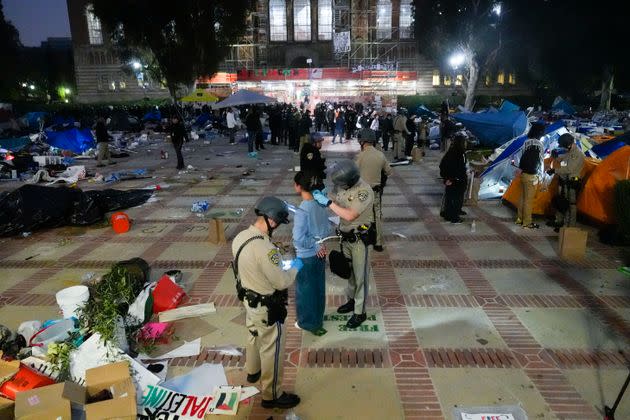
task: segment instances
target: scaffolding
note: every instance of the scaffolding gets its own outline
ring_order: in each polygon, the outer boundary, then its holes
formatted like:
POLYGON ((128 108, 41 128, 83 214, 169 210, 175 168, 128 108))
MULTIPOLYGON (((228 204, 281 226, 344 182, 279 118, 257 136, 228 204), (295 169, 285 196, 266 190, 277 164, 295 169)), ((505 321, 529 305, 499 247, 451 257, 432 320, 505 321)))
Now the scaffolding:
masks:
POLYGON ((255 1, 256 9, 250 12, 247 17, 246 24, 246 33, 237 44, 233 44, 228 55, 223 62, 221 67, 223 71, 231 72, 235 72, 243 68, 251 70, 267 67, 267 51, 269 39, 268 36, 268 11, 267 9, 268 1, 259 0, 255 1))

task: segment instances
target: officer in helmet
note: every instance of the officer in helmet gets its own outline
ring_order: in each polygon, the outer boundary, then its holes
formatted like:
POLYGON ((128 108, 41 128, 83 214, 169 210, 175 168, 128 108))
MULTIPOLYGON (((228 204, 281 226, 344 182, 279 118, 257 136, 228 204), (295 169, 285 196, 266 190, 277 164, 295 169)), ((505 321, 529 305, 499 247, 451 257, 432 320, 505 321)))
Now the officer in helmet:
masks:
POLYGON ((559 197, 555 200, 557 209, 554 223, 552 224, 557 233, 562 226, 575 226, 577 209, 576 205, 578 193, 581 187, 581 173, 584 163, 585 156, 578 146, 576 146, 573 136, 569 133, 565 133, 558 138, 558 145, 568 151, 564 154, 555 158, 551 167, 546 173, 550 175, 555 174, 559 176, 559 197))
POLYGON ((338 162, 331 170, 331 178, 335 188, 333 201, 329 199, 322 191, 313 191, 313 197, 319 204, 328 207, 341 218, 338 233, 341 237, 341 252, 350 265, 348 296, 348 302, 337 309, 338 314, 353 313, 346 325, 350 328, 358 328, 366 319, 366 307, 368 294, 370 273, 370 247, 375 244, 375 232, 373 207, 374 193, 370 185, 361 179, 359 169, 356 163, 349 159, 345 159, 338 162))
POLYGON ((272 232, 281 224, 289 224, 287 204, 276 197, 269 196, 262 199, 255 208, 256 220, 250 227, 236 235, 232 244, 234 259, 232 266, 236 280, 238 298, 243 302, 246 312, 246 327, 248 331, 246 366, 248 382, 255 383, 259 381, 262 389, 262 406, 266 408, 276 408, 287 409, 299 405, 300 399, 297 395, 282 392, 282 381, 285 337, 284 322, 287 315, 288 288, 294 281, 297 273, 302 267, 303 263, 298 259, 284 261, 278 249, 271 241, 272 232))
POLYGON ((304 144, 300 152, 300 170, 306 172, 310 172, 318 174, 324 180, 326 176, 325 171, 326 167, 324 158, 322 158, 320 150, 322 146, 324 138, 318 133, 314 133, 311 137, 311 142, 304 144))

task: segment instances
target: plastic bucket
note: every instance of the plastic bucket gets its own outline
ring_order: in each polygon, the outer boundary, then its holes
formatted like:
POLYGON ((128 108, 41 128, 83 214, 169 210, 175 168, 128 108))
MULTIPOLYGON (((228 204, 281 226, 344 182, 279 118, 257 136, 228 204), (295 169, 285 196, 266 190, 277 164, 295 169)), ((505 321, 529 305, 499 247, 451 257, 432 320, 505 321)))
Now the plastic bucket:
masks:
POLYGON ((46 348, 51 343, 62 341, 66 340, 70 335, 70 332, 75 329, 74 322, 72 319, 65 319, 41 330, 34 335, 33 336, 30 341, 30 346, 35 347, 42 347, 46 348))
POLYGON ((56 300, 63 313, 63 318, 69 318, 73 317, 78 318, 76 311, 88 301, 90 295, 88 287, 83 285, 79 285, 63 289, 56 293, 56 300))
POLYGON ((111 215, 111 224, 114 231, 119 234, 124 233, 129 231, 130 227, 130 221, 129 217, 126 213, 122 212, 117 212, 111 215))

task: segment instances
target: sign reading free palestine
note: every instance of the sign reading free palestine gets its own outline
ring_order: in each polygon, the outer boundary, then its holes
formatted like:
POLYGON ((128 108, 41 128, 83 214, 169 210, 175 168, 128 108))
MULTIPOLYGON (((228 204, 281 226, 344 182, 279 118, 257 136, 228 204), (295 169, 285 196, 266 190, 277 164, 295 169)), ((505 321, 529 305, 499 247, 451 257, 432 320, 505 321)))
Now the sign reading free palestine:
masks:
POLYGON ((141 420, 152 420, 156 419, 165 420, 196 420, 203 419, 208 411, 211 403, 213 399, 213 395, 201 396, 188 395, 166 389, 159 386, 148 385, 145 391, 141 405, 137 418, 141 420))

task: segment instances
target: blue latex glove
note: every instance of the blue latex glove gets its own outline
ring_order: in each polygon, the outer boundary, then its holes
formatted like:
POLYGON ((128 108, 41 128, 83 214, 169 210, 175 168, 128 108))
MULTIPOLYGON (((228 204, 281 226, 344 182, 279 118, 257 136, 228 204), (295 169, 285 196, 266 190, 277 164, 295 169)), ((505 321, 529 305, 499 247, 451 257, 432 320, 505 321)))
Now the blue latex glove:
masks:
POLYGON ((328 195, 328 191, 327 187, 324 187, 321 191, 322 194, 326 196, 328 195))
POLYGON ((321 205, 321 206, 328 207, 332 202, 327 196, 322 193, 322 191, 316 190, 314 191, 313 192, 313 197, 317 203, 321 205))
POLYGON ((282 270, 287 271, 293 268, 299 271, 303 268, 304 264, 302 260, 300 258, 296 258, 292 260, 286 260, 282 261, 282 270))

